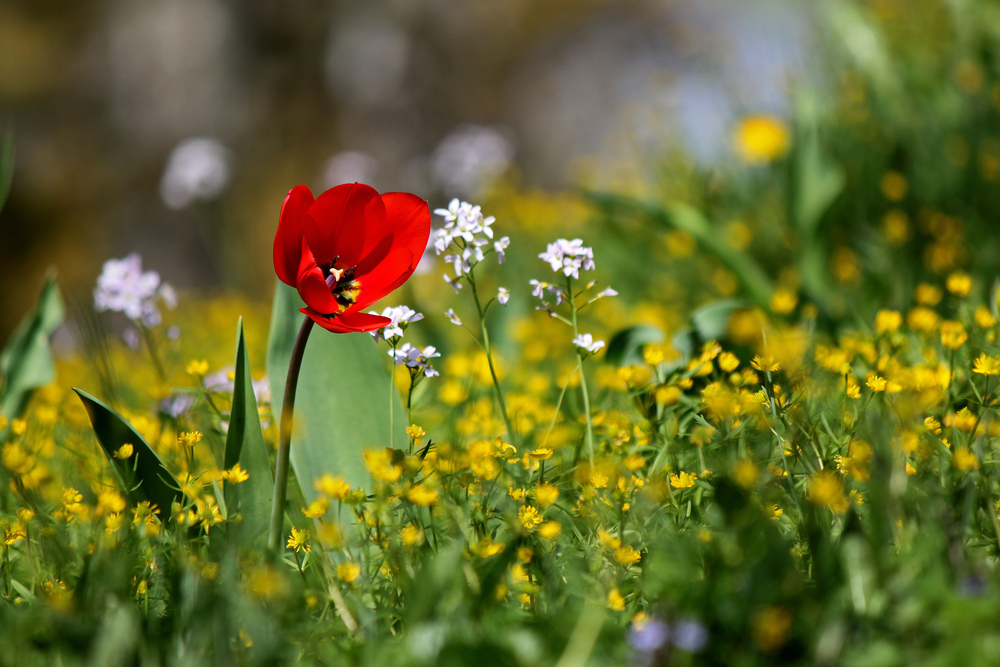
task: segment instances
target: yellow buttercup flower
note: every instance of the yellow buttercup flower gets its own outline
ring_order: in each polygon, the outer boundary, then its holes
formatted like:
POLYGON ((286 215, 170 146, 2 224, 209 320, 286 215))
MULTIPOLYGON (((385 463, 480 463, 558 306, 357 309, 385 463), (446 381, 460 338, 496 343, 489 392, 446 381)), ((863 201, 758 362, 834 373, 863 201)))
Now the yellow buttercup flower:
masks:
POLYGON ((973 365, 973 372, 981 375, 990 376, 1000 374, 1000 358, 981 353, 979 357, 974 360, 973 365))

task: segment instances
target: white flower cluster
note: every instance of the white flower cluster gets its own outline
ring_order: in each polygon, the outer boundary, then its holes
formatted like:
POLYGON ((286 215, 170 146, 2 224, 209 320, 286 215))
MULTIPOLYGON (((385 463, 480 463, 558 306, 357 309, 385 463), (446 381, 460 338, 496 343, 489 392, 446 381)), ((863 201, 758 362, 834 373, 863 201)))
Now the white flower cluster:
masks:
POLYGON ((456 293, 462 286, 460 282, 461 277, 467 274, 492 251, 498 255, 498 263, 505 261, 505 251, 510 242, 509 237, 503 237, 494 241, 494 233, 491 226, 495 220, 494 216, 484 217, 479 206, 453 199, 447 209, 436 209, 435 214, 444 217, 445 225, 433 233, 433 246, 438 256, 445 252, 444 260, 453 265, 455 276, 444 274, 444 279, 456 293))
MULTIPOLYGON (((407 326, 411 323, 421 320, 425 316, 404 305, 394 307, 387 307, 382 311, 381 316, 390 318, 391 323, 382 328, 370 332, 376 341, 385 340, 391 345, 395 345, 402 337, 407 326)), ((380 315, 375 311, 368 311, 373 315, 380 315)))
POLYGON ((574 239, 570 241, 563 239, 558 239, 553 243, 548 244, 546 252, 539 254, 540 258, 549 263, 553 271, 562 273, 566 276, 571 276, 575 279, 579 279, 579 270, 593 270, 595 266, 593 255, 593 249, 589 247, 584 247, 582 239, 574 239))
POLYGON ((591 354, 595 354, 606 345, 603 340, 594 340, 591 333, 583 333, 576 336, 572 341, 573 345, 574 345, 591 354))
POLYGON ((122 259, 113 259, 105 262, 93 294, 96 310, 122 312, 132 320, 138 320, 147 326, 157 326, 163 320, 156 303, 161 299, 168 308, 174 308, 177 303, 176 293, 170 285, 162 282, 158 273, 154 271, 142 272, 142 257, 137 253, 133 253, 122 259))
POLYGON ((435 346, 429 346, 421 348, 413 346, 409 343, 405 343, 398 349, 389 350, 388 354, 393 357, 395 365, 404 365, 411 369, 411 374, 421 369, 426 377, 433 377, 439 374, 436 370, 431 367, 429 363, 430 359, 442 356, 436 350, 435 346))

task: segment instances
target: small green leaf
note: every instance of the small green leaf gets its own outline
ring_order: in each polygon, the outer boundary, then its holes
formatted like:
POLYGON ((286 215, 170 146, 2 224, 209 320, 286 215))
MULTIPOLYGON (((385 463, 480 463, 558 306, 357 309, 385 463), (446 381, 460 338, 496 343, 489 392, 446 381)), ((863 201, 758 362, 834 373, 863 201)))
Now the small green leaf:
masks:
POLYGON ((691 319, 695 330, 703 342, 724 337, 728 330, 729 322, 734 312, 749 305, 744 299, 721 299, 712 302, 696 310, 692 315, 691 319))
POLYGON ((268 531, 274 484, 266 445, 260 423, 257 403, 253 390, 249 359, 244 338, 242 318, 238 322, 234 386, 229 428, 227 435, 224 466, 228 469, 239 463, 248 475, 248 480, 235 485, 232 511, 242 513, 243 519, 240 530, 250 543, 265 538, 268 531))
POLYGON ((55 365, 49 345, 49 339, 65 318, 63 302, 54 273, 49 273, 36 306, 21 322, 0 354, 0 373, 3 379, 3 386, 0 392, 0 414, 11 418, 18 417, 24 409, 32 391, 50 383, 55 379, 55 365))
POLYGON ((12 183, 14 168, 14 146, 13 133, 8 130, 0 141, 0 212, 4 208, 12 183))
MULTIPOLYGON (((386 355, 367 333, 334 334, 316 326, 308 340, 298 381, 295 410, 295 431, 292 438, 290 460, 306 501, 314 499, 313 481, 325 472, 342 476, 354 487, 368 487, 371 479, 364 466, 363 451, 367 448, 384 448, 390 445, 389 416, 390 379, 381 356, 386 355)), ((296 290, 278 282, 275 292, 268 352, 267 368, 271 389, 273 414, 279 420, 289 360, 296 335, 304 317, 298 309, 303 306, 296 290)), ((395 415, 393 444, 397 448, 405 447, 407 441, 405 415, 398 395, 393 388, 391 396, 395 415)))
POLYGON ((606 362, 620 366, 643 363, 642 349, 646 344, 663 342, 664 334, 659 328, 648 325, 636 325, 621 330, 615 333, 609 341, 605 356, 606 362))
POLYGON ((134 505, 145 500, 160 507, 161 518, 168 516, 173 502, 182 500, 183 496, 179 489, 179 484, 139 433, 116 411, 95 397, 78 388, 72 388, 81 399, 89 415, 96 437, 123 483, 130 501, 134 505), (115 454, 124 444, 132 444, 133 453, 125 459, 116 458, 115 454))

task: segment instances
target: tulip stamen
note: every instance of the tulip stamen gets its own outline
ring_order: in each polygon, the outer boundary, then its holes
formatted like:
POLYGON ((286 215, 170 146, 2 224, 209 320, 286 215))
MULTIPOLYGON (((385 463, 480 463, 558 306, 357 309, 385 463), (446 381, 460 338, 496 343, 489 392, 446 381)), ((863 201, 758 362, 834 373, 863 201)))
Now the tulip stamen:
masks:
MULTIPOLYGON (((341 256, 337 256, 328 264, 320 265, 325 277, 325 281, 338 304, 338 312, 342 312, 356 302, 361 289, 360 282, 354 280, 354 275, 358 265, 345 269, 338 269, 335 265, 341 256)), ((328 313, 328 317, 337 313, 328 313)))

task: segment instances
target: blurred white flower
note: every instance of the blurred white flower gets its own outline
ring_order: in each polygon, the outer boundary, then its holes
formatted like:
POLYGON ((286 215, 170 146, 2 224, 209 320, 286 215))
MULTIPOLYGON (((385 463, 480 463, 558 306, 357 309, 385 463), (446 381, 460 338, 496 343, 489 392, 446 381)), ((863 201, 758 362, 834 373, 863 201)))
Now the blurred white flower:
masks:
POLYGON ((504 287, 498 287, 497 301, 502 305, 506 305, 510 297, 510 294, 508 289, 504 287))
POLYGON ((163 200, 168 207, 175 210, 184 208, 196 201, 209 201, 218 197, 229 183, 230 177, 229 157, 226 148, 216 139, 200 137, 184 140, 174 149, 169 157, 160 185, 160 193, 163 200))
POLYGON ((96 310, 121 312, 131 319, 140 321, 147 326, 157 326, 162 320, 157 303, 161 298, 168 308, 174 308, 176 304, 176 293, 170 285, 161 282, 159 275, 156 271, 143 272, 141 256, 137 253, 133 253, 122 259, 113 259, 105 262, 93 293, 96 310))
POLYGON ((574 345, 592 354, 596 353, 605 346, 605 341, 601 340, 594 340, 590 333, 582 333, 575 337, 572 341, 574 345))
POLYGON ((436 181, 446 192, 475 197, 481 196, 488 185, 503 174, 509 168, 514 156, 514 147, 500 130, 488 126, 464 125, 457 128, 443 139, 431 157, 431 170, 436 181))
POLYGON ((449 320, 452 323, 458 326, 462 326, 462 321, 456 314, 453 309, 449 308, 444 314, 449 320))

